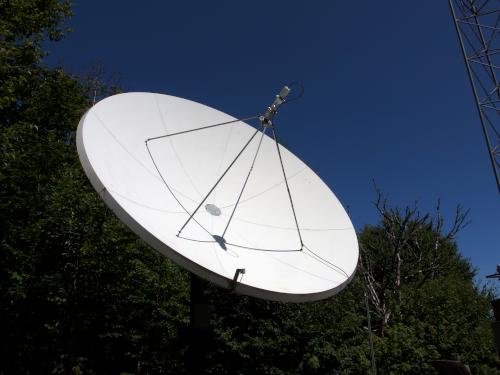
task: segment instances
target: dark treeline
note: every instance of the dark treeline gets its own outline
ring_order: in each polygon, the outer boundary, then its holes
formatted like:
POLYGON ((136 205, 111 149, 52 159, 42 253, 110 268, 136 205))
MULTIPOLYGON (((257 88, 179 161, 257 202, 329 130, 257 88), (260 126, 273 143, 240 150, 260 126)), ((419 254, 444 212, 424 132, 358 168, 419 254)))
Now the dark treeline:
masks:
MULTIPOLYGON (((44 67, 42 41, 61 39, 65 33, 64 21, 71 15, 70 4, 54 0, 0 0, 0 368, 0 374, 181 374, 187 372, 187 330, 189 319, 189 275, 148 247, 118 221, 92 189, 79 164, 75 144, 75 132, 79 119, 95 97, 112 94, 114 89, 94 77, 87 79, 72 76, 63 70, 44 67)), ((369 300, 372 311, 375 357, 379 374, 436 374, 429 362, 435 359, 458 359, 468 364, 475 375, 500 374, 489 325, 491 290, 475 285, 473 267, 458 252, 453 238, 464 225, 465 213, 458 209, 455 222, 445 227, 439 213, 423 217, 414 209, 399 210, 389 207, 380 195, 375 207, 380 213, 380 224, 366 227, 359 235, 361 250, 360 264, 354 282, 337 296, 317 303, 291 304, 271 302, 231 294, 208 285, 213 311, 206 356, 207 374, 369 374, 371 370, 365 299, 369 300)))

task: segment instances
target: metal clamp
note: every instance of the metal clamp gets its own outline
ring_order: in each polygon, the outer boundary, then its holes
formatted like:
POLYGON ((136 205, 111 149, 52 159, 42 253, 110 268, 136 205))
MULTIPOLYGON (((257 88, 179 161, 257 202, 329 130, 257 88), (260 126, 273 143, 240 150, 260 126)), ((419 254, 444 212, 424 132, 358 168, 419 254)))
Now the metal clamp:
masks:
POLYGON ((235 274, 232 281, 230 290, 232 291, 230 292, 234 291, 238 283, 238 278, 240 274, 243 275, 245 274, 245 269, 243 268, 238 268, 237 270, 236 268, 235 274))

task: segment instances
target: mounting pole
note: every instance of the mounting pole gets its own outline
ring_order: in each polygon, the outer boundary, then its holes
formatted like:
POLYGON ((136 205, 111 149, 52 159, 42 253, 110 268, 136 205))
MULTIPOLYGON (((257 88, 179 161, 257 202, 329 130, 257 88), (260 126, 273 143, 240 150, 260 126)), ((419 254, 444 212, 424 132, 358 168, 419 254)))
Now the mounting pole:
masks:
POLYGON ((190 293, 190 316, 188 357, 189 361, 188 366, 190 374, 204 374, 206 370, 206 356, 209 338, 210 320, 210 307, 208 291, 205 286, 205 282, 194 274, 190 273, 190 280, 191 284, 190 293))
MULTIPOLYGON (((491 303, 493 310, 495 321, 492 322, 491 325, 493 332, 494 340, 497 352, 500 357, 500 297, 491 301, 491 303)), ((496 273, 486 276, 487 278, 496 279, 500 282, 500 265, 497 265, 496 269, 496 273)))
POLYGON ((369 337, 369 342, 371 359, 372 375, 376 375, 377 371, 374 353, 373 339, 372 334, 371 319, 371 315, 369 306, 369 302, 367 293, 365 291, 365 302, 367 313, 367 326, 369 337))

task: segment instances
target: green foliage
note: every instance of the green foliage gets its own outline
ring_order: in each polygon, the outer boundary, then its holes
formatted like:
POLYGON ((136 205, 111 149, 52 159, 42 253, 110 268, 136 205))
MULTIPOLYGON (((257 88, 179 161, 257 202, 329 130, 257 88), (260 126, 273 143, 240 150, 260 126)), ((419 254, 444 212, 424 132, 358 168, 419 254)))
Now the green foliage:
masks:
POLYGON ((69 12, 69 3, 54 1, 1 1, 0 92, 0 234, 0 294, 2 303, 0 307, 0 373, 12 374, 47 373, 116 373, 122 371, 146 373, 182 373, 182 357, 177 354, 185 350, 178 338, 178 330, 187 324, 187 290, 186 274, 146 246, 127 230, 103 204, 90 186, 79 164, 75 147, 75 130, 81 116, 89 106, 87 83, 82 83, 60 69, 49 70, 40 65, 42 37, 57 39, 63 34, 58 24, 69 12))
POLYGON ((41 42, 45 39, 57 41, 61 39, 67 29, 61 23, 71 14, 69 1, 47 0, 42 1, 24 0, 0 0, 0 108, 2 112, 1 125, 4 126, 17 119, 18 111, 23 108, 24 100, 33 97, 33 90, 39 87, 40 61, 44 54, 40 46, 41 42))
MULTIPOLYGON (((75 132, 79 119, 94 99, 116 91, 115 87, 102 82, 102 69, 83 82, 60 69, 47 69, 41 65, 43 39, 60 39, 66 30, 62 23, 70 13, 69 2, 28 0, 0 1, 0 370, 0 374, 56 374, 185 373, 188 367, 186 361, 189 296, 188 275, 137 239, 104 205, 87 180, 79 164, 75 146, 75 132)), ((212 323, 207 342, 207 374, 370 374, 371 367, 364 293, 369 296, 373 313, 375 355, 380 374, 434 374, 429 361, 441 358, 460 359, 471 366, 474 374, 499 374, 499 364, 494 352, 489 325, 489 301, 492 292, 474 285, 472 266, 458 254, 452 231, 444 233, 441 217, 421 217, 413 210, 400 211, 388 208, 384 204, 379 225, 366 227, 359 236, 363 255, 360 270, 348 288, 334 298, 314 303, 290 304, 265 301, 233 294, 208 285, 212 307, 212 323)))

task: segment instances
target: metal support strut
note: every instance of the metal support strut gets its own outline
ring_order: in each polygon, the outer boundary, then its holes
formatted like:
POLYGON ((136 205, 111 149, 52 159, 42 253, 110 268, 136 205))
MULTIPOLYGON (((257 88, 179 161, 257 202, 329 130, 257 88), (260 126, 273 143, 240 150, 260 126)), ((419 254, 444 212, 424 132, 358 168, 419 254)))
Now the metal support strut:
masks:
MULTIPOLYGON (((250 167, 235 204, 222 235, 211 235, 215 240, 225 251, 227 243, 224 238, 244 191, 254 166, 261 147, 262 142, 267 128, 271 128, 277 151, 277 153, 286 186, 292 212, 300 243, 300 249, 297 251, 302 251, 304 247, 294 206, 281 154, 276 131, 272 123, 272 120, 278 109, 284 102, 291 90, 288 86, 284 86, 276 97, 274 101, 264 114, 258 117, 261 123, 261 129, 257 129, 236 156, 198 205, 181 227, 178 232, 178 238, 182 232, 191 220, 194 220, 194 216, 203 204, 223 179, 224 177, 255 137, 260 130, 261 136, 250 167)), ((209 127, 219 126, 218 124, 209 127)), ((206 129, 210 127, 199 128, 206 129)))

